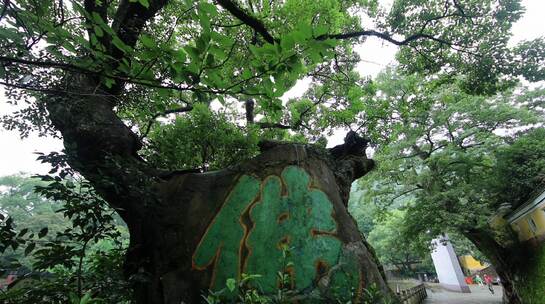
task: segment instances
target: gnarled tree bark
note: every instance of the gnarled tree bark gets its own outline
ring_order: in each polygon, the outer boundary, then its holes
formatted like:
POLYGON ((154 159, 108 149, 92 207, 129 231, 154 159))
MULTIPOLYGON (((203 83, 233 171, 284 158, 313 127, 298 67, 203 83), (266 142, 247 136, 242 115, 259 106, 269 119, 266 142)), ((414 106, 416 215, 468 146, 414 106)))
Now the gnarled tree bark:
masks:
MULTIPOLYGON (((139 138, 116 114, 115 109, 125 84, 119 78, 113 87, 105 87, 95 74, 81 74, 74 72, 64 77, 63 91, 45 97, 44 101, 52 123, 62 135, 70 165, 91 182, 97 191, 120 215, 129 226, 130 240, 126 262, 126 275, 133 285, 136 303, 199 303, 202 293, 213 284, 216 275, 219 251, 210 265, 200 266, 195 261, 199 246, 224 208, 238 184, 246 177, 253 179, 262 186, 269 180, 282 180, 282 196, 277 199, 284 201, 289 183, 281 178, 288 168, 294 168, 309 180, 308 192, 303 200, 308 203, 311 195, 321 197, 326 204, 315 208, 332 208, 331 214, 320 215, 333 221, 335 228, 324 231, 309 229, 308 242, 329 242, 340 246, 340 253, 329 260, 330 264, 316 260, 316 275, 311 278, 312 286, 300 291, 299 296, 312 293, 309 289, 316 290, 325 298, 334 296, 330 288, 339 277, 334 272, 347 267, 345 256, 351 257, 348 262, 357 275, 356 293, 374 284, 385 298, 393 298, 376 259, 346 208, 351 182, 370 171, 374 163, 365 157, 365 141, 352 132, 348 135, 345 144, 328 151, 305 145, 280 143, 268 143, 263 146, 263 153, 256 158, 224 170, 204 173, 178 172, 164 172, 151 167, 137 155, 141 145, 139 138)), ((121 0, 111 27, 128 47, 134 47, 144 26, 168 1, 164 0, 151 0, 147 8, 136 2, 121 0)), ((263 203, 265 193, 262 189, 242 216, 231 220, 243 226, 245 239, 240 242, 240 261, 245 260, 251 252, 245 240, 256 225, 251 213, 256 204, 263 203)), ((100 41, 112 59, 112 66, 123 60, 130 61, 122 51, 113 46, 106 34, 100 41)), ((284 221, 297 220, 307 224, 307 217, 319 225, 321 219, 308 216, 296 218, 289 209, 286 216, 282 215, 278 218, 278 227, 284 221)), ((84 2, 88 13, 104 14, 104 8, 92 0, 84 2)), ((297 250, 304 250, 306 243, 292 245, 289 236, 284 241, 297 250)), ((242 263, 236 271, 245 271, 246 264, 242 263)), ((326 253, 327 246, 315 245, 326 253)), ((308 208, 308 215, 313 214, 313 206, 308 208)))
MULTIPOLYGON (((199 303, 202 292, 210 288, 217 270, 217 258, 207 267, 196 267, 195 262, 196 251, 236 186, 243 176, 250 176, 263 183, 272 176, 281 177, 286 168, 297 167, 308 175, 310 182, 309 187, 325 194, 333 211, 325 217, 331 217, 335 224, 335 229, 330 231, 309 231, 308 237, 311 242, 322 237, 331 242, 334 238, 341 246, 342 255, 349 255, 357 269, 358 283, 356 293, 374 284, 386 298, 394 297, 386 283, 376 259, 346 208, 351 182, 372 170, 373 162, 365 157, 366 142, 354 133, 347 134, 346 143, 328 151, 307 145, 269 142, 262 145, 263 153, 254 159, 223 170, 204 173, 174 173, 166 174, 149 166, 136 154, 141 147, 136 135, 114 114, 112 97, 108 94, 100 95, 94 91, 97 86, 93 79, 83 76, 75 76, 71 81, 75 95, 52 96, 46 103, 52 122, 62 134, 70 165, 88 179, 111 206, 115 208, 126 222, 130 232, 130 244, 127 255, 126 268, 127 277, 134 283, 135 298, 138 303, 199 303), (84 94, 93 90, 93 94, 84 94)), ((312 277, 312 290, 317 290, 323 298, 334 296, 329 287, 335 279, 334 273, 346 260, 339 258, 334 265, 322 264, 316 259, 316 275, 312 277)), ((255 224, 250 215, 232 221, 248 221, 243 225, 246 232, 254 228, 255 224)), ((299 292, 299 297, 311 294, 308 288, 299 292)), ((244 259, 246 245, 242 244, 240 256, 244 259)), ((262 200, 263 192, 252 204, 262 200)), ((286 190, 283 184, 283 196, 286 190)))

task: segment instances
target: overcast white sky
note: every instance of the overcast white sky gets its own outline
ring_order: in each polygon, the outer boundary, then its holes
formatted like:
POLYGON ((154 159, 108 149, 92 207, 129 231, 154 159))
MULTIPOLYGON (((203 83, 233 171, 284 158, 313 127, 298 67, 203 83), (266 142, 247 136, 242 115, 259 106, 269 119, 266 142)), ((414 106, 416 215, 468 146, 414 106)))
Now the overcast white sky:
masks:
MULTIPOLYGON (((62 143, 59 139, 45 138, 41 138, 33 134, 25 139, 20 139, 19 134, 15 131, 9 131, 5 130, 0 127, 0 176, 15 174, 21 172, 36 174, 37 173, 46 173, 50 166, 37 162, 35 152, 42 152, 47 153, 51 151, 58 151, 62 149, 62 143)), ((365 61, 359 65, 359 69, 362 74, 374 76, 385 66, 393 62, 396 49, 395 47, 382 41, 377 38, 369 38, 364 44, 356 47, 355 49, 365 61)), ((526 9, 526 13, 522 19, 513 27, 513 43, 523 40, 530 40, 541 36, 545 36, 545 23, 543 15, 545 11, 545 0, 523 0, 522 2, 526 9)), ((11 112, 15 109, 5 102, 5 98, 0 85, 0 116, 11 112)), ((344 132, 339 132, 329 139, 331 145, 335 145, 341 143, 344 132)), ((298 88, 289 92, 291 96, 296 96, 300 94, 300 88, 305 86, 303 82, 298 88)))

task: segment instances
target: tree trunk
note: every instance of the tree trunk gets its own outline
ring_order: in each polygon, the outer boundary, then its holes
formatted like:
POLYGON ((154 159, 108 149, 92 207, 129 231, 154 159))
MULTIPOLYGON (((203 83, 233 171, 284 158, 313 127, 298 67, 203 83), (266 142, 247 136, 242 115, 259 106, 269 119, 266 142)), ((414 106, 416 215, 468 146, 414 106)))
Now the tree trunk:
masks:
POLYGON ((278 271, 290 273, 290 288, 294 289, 300 298, 319 296, 324 299, 335 297, 349 299, 353 290, 360 299, 362 289, 375 284, 381 293, 390 298, 391 292, 385 282, 354 221, 346 210, 347 197, 340 195, 350 186, 342 183, 346 180, 352 180, 372 168, 372 161, 350 157, 340 161, 333 161, 327 151, 320 152, 311 147, 297 144, 283 144, 274 147, 252 160, 224 170, 200 174, 196 173, 179 175, 160 185, 162 207, 159 212, 156 223, 161 233, 153 237, 153 254, 156 266, 154 280, 158 280, 163 293, 165 303, 178 303, 182 300, 192 303, 197 302, 203 290, 210 289, 216 291, 223 289, 228 278, 240 279, 243 273, 261 275, 254 283, 265 293, 274 294, 280 284, 277 279, 278 271), (354 170, 344 171, 358 166, 363 170, 358 173, 354 170), (283 259, 283 249, 288 254, 283 259), (293 265, 284 269, 283 265, 293 265))
POLYGON ((505 248, 498 243, 490 234, 489 232, 475 229, 476 230, 467 231, 463 233, 489 260, 500 278, 503 289, 503 302, 511 304, 521 304, 522 301, 517 289, 517 283, 516 279, 517 275, 517 266, 518 264, 516 260, 518 253, 513 252, 517 248, 509 249, 505 248))
POLYGON ((363 288, 375 287, 384 299, 394 299, 375 258, 346 208, 351 182, 370 171, 374 162, 365 157, 365 140, 350 132, 344 144, 328 151, 305 145, 269 143, 262 146, 263 153, 256 158, 224 170, 204 173, 163 173, 150 167, 136 155, 140 145, 134 133, 114 114, 112 101, 105 97, 97 97, 95 90, 85 98, 85 93, 95 89, 92 81, 84 78, 74 80, 76 96, 56 96, 46 103, 52 122, 62 134, 70 165, 91 181, 98 192, 118 211, 129 227, 130 245, 127 254, 126 275, 133 284, 137 303, 200 303, 202 294, 209 289, 217 291, 225 287, 227 279, 240 279, 243 273, 261 275, 253 283, 265 293, 273 294, 281 284, 277 279, 277 272, 289 274, 289 288, 298 299, 329 302, 334 298, 363 298, 363 288))
MULTIPOLYGON (((150 166, 137 155, 142 143, 115 113, 115 108, 123 105, 124 82, 118 79, 112 87, 105 87, 97 76, 67 72, 59 85, 64 93, 46 96, 43 100, 52 123, 62 135, 69 164, 91 182, 97 191, 124 219, 130 231, 130 245, 127 253, 126 272, 129 280, 134 284, 136 303, 198 303, 206 289, 220 290, 230 278, 239 279, 245 273, 262 275, 257 281, 265 293, 277 288, 277 271, 290 274, 290 287, 303 296, 349 297, 353 287, 357 299, 362 297, 362 288, 373 286, 386 298, 394 296, 386 284, 377 262, 346 207, 352 181, 362 176, 372 168, 373 162, 365 158, 365 140, 350 132, 344 144, 329 151, 321 151, 308 146, 293 144, 268 144, 263 146, 265 151, 255 159, 224 170, 199 174, 191 173, 162 172, 150 166)), ((112 29, 125 45, 134 48, 145 25, 167 4, 168 0, 153 0, 146 7, 137 1, 121 1, 112 21, 112 29)), ((131 62, 131 57, 116 47, 108 34, 101 41, 113 71, 120 62, 131 62)), ((105 15, 106 7, 87 0, 84 6, 90 16, 94 14, 105 15)))

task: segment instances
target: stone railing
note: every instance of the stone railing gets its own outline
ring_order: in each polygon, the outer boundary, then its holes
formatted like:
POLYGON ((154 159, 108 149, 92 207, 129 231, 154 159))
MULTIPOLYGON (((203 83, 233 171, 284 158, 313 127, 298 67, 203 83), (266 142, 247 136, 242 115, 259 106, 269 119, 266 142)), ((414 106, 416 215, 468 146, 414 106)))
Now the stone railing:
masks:
POLYGON ((402 304, 418 304, 422 303, 427 296, 427 294, 426 289, 424 284, 420 284, 416 286, 411 288, 400 290, 398 289, 396 292, 402 304))

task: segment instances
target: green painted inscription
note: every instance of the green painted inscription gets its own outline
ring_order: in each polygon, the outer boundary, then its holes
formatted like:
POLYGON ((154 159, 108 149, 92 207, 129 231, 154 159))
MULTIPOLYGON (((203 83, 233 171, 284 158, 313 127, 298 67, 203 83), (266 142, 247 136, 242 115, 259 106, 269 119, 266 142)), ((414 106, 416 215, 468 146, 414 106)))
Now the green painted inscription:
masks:
POLYGON ((230 194, 225 203, 208 228, 198 247, 193 256, 193 266, 197 269, 204 269, 213 263, 214 271, 214 275, 210 287, 212 289, 219 289, 223 288, 225 283, 228 278, 239 278, 239 271, 241 242, 245 233, 245 228, 240 221, 245 209, 251 204, 259 192, 259 181, 253 177, 247 176, 242 176, 235 187, 230 194))
POLYGON ((282 176, 287 188, 287 196, 281 196, 282 185, 279 177, 270 177, 265 180, 262 192, 262 199, 252 207, 250 215, 255 224, 254 228, 249 234, 247 243, 250 253, 246 269, 247 273, 270 274, 262 277, 260 284, 264 291, 269 292, 273 291, 278 287, 275 274, 282 269, 283 261, 280 244, 285 242, 290 249, 290 260, 294 263, 293 270, 296 289, 308 288, 317 277, 317 268, 336 264, 341 246, 341 242, 330 234, 335 234, 336 224, 332 217, 333 207, 327 196, 322 191, 309 188, 310 182, 308 174, 300 168, 294 167, 288 167, 283 171, 282 176))
MULTIPOLYGON (((279 286, 277 272, 284 270, 286 262, 282 254, 282 246, 290 248, 290 270, 294 289, 302 290, 313 286, 321 276, 326 274, 331 268, 342 260, 342 244, 336 236, 336 223, 333 217, 333 205, 325 193, 320 190, 311 188, 310 176, 300 167, 290 166, 285 168, 280 176, 269 176, 262 182, 255 178, 245 175, 241 177, 204 235, 193 256, 194 269, 202 269, 213 267, 213 277, 209 288, 216 290, 223 288, 228 278, 240 278, 240 271, 250 274, 258 274, 262 276, 256 280, 262 290, 267 293, 275 291, 279 286), (243 220, 245 216, 250 222, 243 220)), ((359 285, 359 271, 354 269, 356 274, 351 285, 359 285)))

